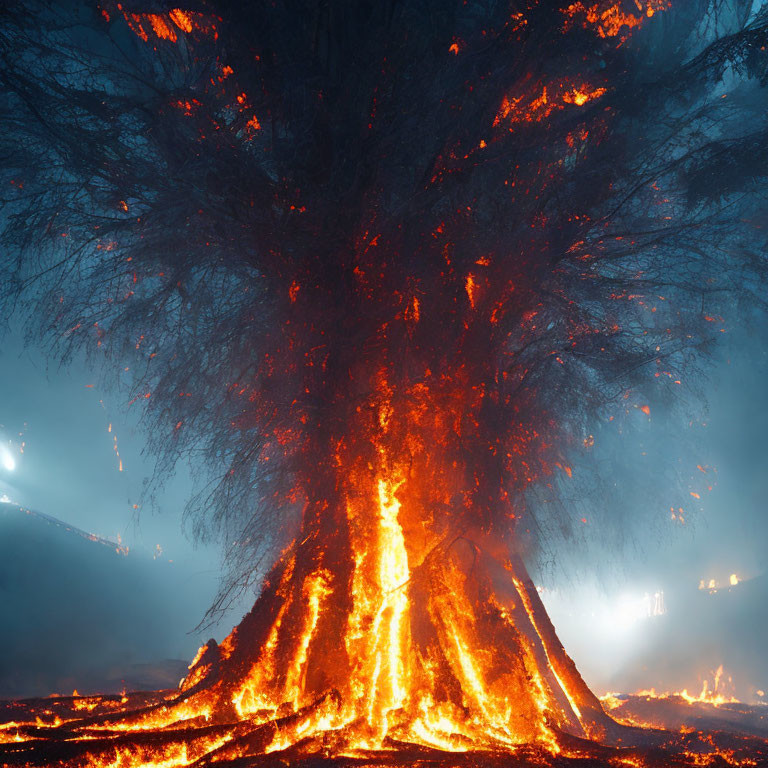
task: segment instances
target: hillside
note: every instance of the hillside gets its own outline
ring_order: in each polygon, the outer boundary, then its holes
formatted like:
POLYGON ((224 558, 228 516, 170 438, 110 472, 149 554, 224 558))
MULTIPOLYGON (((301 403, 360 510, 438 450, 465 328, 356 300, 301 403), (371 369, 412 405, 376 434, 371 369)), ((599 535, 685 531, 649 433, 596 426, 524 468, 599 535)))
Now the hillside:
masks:
POLYGON ((152 689, 176 685, 185 671, 187 661, 207 635, 190 634, 201 617, 210 598, 207 582, 188 565, 180 565, 143 553, 127 552, 109 541, 83 532, 57 519, 5 503, 0 508, 0 697, 22 697, 73 692, 116 692, 122 689, 152 689))

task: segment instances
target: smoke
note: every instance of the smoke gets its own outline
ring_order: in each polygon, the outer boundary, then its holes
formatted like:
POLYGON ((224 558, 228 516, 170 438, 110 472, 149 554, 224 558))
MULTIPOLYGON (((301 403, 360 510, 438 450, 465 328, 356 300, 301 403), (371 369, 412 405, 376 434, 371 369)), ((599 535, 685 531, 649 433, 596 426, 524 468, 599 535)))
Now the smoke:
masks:
MULTIPOLYGON (((536 581, 546 589, 542 595, 560 636, 594 691, 631 691, 641 689, 701 691, 706 680, 711 691, 717 668, 724 667, 721 693, 748 701, 763 700, 758 692, 767 690, 768 670, 759 640, 768 626, 766 607, 765 428, 766 316, 752 313, 737 324, 726 321, 726 333, 708 368, 703 385, 707 400, 691 403, 689 419, 679 407, 653 410, 650 419, 637 412, 629 423, 607 422, 592 450, 599 471, 607 480, 596 495, 576 496, 576 507, 571 509, 576 532, 569 543, 554 546, 550 558, 540 562, 536 581), (622 514, 628 534, 622 545, 606 535, 600 515, 622 514)), ((574 478, 585 470, 576 465, 574 478)))

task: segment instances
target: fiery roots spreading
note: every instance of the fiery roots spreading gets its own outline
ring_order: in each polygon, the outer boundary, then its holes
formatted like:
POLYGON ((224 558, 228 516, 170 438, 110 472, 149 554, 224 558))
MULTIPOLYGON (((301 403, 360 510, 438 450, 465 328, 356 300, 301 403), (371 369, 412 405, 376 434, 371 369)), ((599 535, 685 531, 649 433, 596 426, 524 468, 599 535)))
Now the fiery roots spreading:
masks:
MULTIPOLYGON (((463 537, 417 562, 404 541, 397 487, 380 478, 369 501, 376 504, 361 539, 359 531, 349 536, 350 567, 346 582, 327 562, 316 563, 306 544, 295 545, 276 566, 254 608, 219 646, 213 640, 200 649, 178 691, 9 702, 0 708, 0 754, 7 765, 94 766, 120 768, 227 765, 250 766, 283 763, 404 765, 413 762, 438 765, 752 766, 768 764, 768 744, 761 739, 700 732, 683 725, 678 733, 659 730, 647 705, 634 718, 646 728, 633 727, 631 716, 621 724, 607 716, 561 647, 533 585, 519 559, 497 560, 490 542, 463 537)), ((351 504, 347 512, 351 532, 360 525, 360 509, 351 504)))
POLYGON ((643 729, 611 719, 585 684, 559 642, 535 588, 519 558, 499 555, 504 549, 485 535, 468 532, 438 546, 423 545, 429 538, 403 535, 408 527, 407 480, 396 475, 375 477, 366 496, 355 479, 335 542, 326 537, 318 549, 310 532, 277 562, 254 608, 219 646, 213 640, 200 649, 178 691, 11 702, 0 708, 0 754, 7 765, 97 766, 115 768, 228 765, 271 765, 276 760, 296 763, 477 765, 734 766, 768 764, 768 745, 760 739, 699 732, 683 726, 678 734, 654 728, 652 708, 643 729))

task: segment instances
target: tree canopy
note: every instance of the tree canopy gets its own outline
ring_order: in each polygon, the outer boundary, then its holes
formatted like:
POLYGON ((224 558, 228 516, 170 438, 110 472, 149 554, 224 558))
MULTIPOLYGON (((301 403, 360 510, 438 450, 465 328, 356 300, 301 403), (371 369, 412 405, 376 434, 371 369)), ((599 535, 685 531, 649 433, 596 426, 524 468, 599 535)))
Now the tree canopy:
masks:
POLYGON ((158 454, 160 476, 182 455, 196 455, 210 468, 210 481, 189 505, 196 535, 222 537, 229 560, 226 589, 250 582, 263 555, 315 505, 334 504, 342 451, 366 462, 366 448, 345 438, 348 426, 364 418, 381 421, 381 391, 394 403, 391 441, 438 429, 414 416, 445 404, 444 457, 467 491, 445 501, 444 517, 507 532, 529 517, 558 516, 557 508, 529 509, 529 489, 567 466, 570 452, 589 449, 590 421, 618 400, 647 409, 643 385, 665 398, 694 383, 701 355, 744 305, 764 300, 768 115, 768 11, 744 0, 581 2, 401 0, 226 3, 202 0, 178 8, 164 1, 8 0, 0 11, 0 153, 4 302, 34 318, 33 328, 65 356, 78 347, 107 358, 110 375, 146 404, 151 450, 158 454))

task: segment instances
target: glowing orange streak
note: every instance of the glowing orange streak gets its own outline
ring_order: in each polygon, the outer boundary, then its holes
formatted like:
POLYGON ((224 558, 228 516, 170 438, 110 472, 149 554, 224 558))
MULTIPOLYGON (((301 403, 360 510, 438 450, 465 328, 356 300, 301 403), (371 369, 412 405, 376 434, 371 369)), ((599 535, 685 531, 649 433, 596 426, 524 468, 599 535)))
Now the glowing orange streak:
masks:
POLYGON ((286 682, 286 691, 288 699, 293 701, 295 709, 299 706, 303 691, 303 681, 305 674, 308 655, 308 649, 315 632, 320 613, 321 602, 332 592, 328 585, 332 575, 323 569, 311 575, 306 581, 305 585, 308 613, 303 634, 300 641, 298 650, 288 674, 286 682))
MULTIPOLYGON (((408 607, 408 597, 402 588, 410 576, 403 532, 398 520, 400 505, 394 494, 402 483, 391 486, 384 480, 378 480, 378 492, 380 515, 380 549, 379 582, 386 596, 385 600, 391 607, 388 644, 389 678, 391 693, 391 708, 401 706, 406 695, 406 689, 404 682, 402 623, 408 607)), ((384 612, 380 608, 380 615, 384 612)))
MULTIPOLYGON (((525 667, 531 678, 535 692, 534 700, 538 710, 545 717, 550 713, 548 701, 550 689, 540 674, 531 642, 527 640, 523 645, 525 667)), ((540 720, 539 725, 539 732, 543 740, 554 754, 559 754, 560 747, 545 720, 540 720)), ((494 598, 493 602, 499 610, 501 615, 508 624, 514 628, 515 624, 508 610, 494 598)), ((534 626, 535 631, 539 634, 538 629, 534 626)))
POLYGON ((243 717, 259 709, 277 709, 277 703, 273 700, 262 690, 274 675, 275 663, 275 651, 277 646, 280 628, 284 614, 290 603, 287 599, 281 606, 277 616, 271 628, 262 652, 258 659, 253 665, 243 684, 233 696, 232 701, 239 716, 243 717))
MULTIPOLYGON (((369 651, 371 655, 367 665, 370 670, 370 689, 364 693, 369 698, 367 718, 370 725, 378 729, 380 740, 384 738, 388 728, 387 715, 391 711, 402 707, 407 695, 406 674, 404 662, 404 619, 408 610, 408 596, 402 588, 407 582, 410 576, 403 532, 398 520, 400 503, 394 495, 402 483, 378 479, 377 486, 379 512, 378 519, 378 565, 373 600, 366 595, 363 604, 369 607, 378 601, 370 634, 373 638, 373 644, 369 651), (383 674, 386 679, 386 691, 380 680, 383 674)), ((358 569, 362 563, 361 559, 357 564, 358 569)))
POLYGON ((513 578, 513 581, 532 626, 541 640, 543 649, 546 657, 548 666, 578 719, 580 724, 584 727, 580 710, 568 689, 555 670, 549 652, 548 645, 543 636, 537 624, 534 613, 533 607, 530 602, 530 599, 524 586, 517 578, 513 578))
POLYGON ((270 743, 265 749, 265 753, 270 753, 282 750, 291 746, 306 735, 341 727, 335 710, 335 706, 332 701, 326 700, 320 708, 298 722, 282 730, 278 730, 270 743))
POLYGON ((455 629, 452 633, 452 637, 457 651, 457 655, 463 675, 464 681, 467 682, 482 713, 486 720, 493 722, 495 719, 488 710, 489 703, 485 687, 469 653, 460 638, 458 633, 455 629))
MULTIPOLYGON (((461 593, 456 589, 450 605, 442 604, 438 611, 446 617, 442 620, 456 652, 454 661, 459 664, 455 673, 461 684, 462 691, 471 694, 480 711, 481 719, 475 716, 468 725, 474 726, 466 734, 473 742, 481 741, 488 745, 499 744, 508 748, 526 742, 526 738, 511 726, 511 718, 515 704, 489 690, 476 661, 480 660, 467 646, 467 641, 460 629, 462 616, 469 617, 474 625, 474 614, 469 605, 457 605, 461 593)), ((522 642, 521 649, 524 654, 525 668, 528 672, 535 691, 532 698, 542 717, 537 723, 538 739, 547 746, 553 754, 559 754, 560 748, 548 725, 546 716, 550 714, 547 702, 549 689, 539 674, 532 652, 527 643, 522 642)), ((451 722, 454 732, 465 732, 464 723, 458 720, 451 722)), ((497 605, 504 619, 515 626, 506 610, 497 605)))
POLYGON ((88 763, 96 768, 180 768, 190 765, 198 760, 201 756, 217 749, 232 739, 232 735, 201 740, 196 744, 190 745, 186 743, 159 748, 160 754, 137 753, 134 749, 117 747, 115 757, 112 761, 108 762, 97 759, 88 763))
POLYGON ((156 729, 187 720, 202 718, 209 721, 212 708, 210 704, 199 704, 195 697, 175 705, 163 706, 141 715, 137 719, 120 722, 109 722, 102 724, 95 724, 90 726, 90 730, 116 730, 130 732, 156 729))

